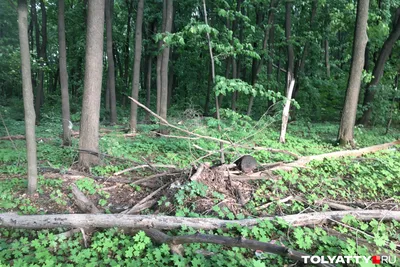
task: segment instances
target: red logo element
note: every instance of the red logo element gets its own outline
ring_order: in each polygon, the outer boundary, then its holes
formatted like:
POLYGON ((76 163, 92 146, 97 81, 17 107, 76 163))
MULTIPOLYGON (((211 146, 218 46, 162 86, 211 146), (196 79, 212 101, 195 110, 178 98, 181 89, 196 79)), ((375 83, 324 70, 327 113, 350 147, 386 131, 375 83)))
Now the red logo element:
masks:
POLYGON ((375 256, 377 255, 373 256, 372 257, 372 263, 375 264, 380 264, 381 263, 381 259, 380 256, 375 256))

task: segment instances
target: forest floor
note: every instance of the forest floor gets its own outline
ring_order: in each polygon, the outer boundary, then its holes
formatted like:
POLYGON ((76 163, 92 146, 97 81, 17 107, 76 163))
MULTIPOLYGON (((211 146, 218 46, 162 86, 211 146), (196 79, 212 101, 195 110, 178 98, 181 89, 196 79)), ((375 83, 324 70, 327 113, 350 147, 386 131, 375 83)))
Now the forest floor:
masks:
MULTIPOLYGON (((219 149, 219 144, 202 138, 170 138, 157 136, 157 124, 141 124, 137 135, 127 135, 122 126, 101 126, 100 143, 101 153, 101 164, 87 173, 80 172, 76 165, 79 153, 77 134, 73 139, 73 147, 61 147, 60 122, 56 120, 44 119, 37 129, 39 177, 39 192, 32 196, 27 195, 25 140, 0 140, 0 213, 15 212, 22 214, 46 214, 83 213, 76 205, 70 188, 73 183, 104 213, 118 213, 139 205, 140 214, 154 214, 193 217, 213 217, 223 219, 255 218, 270 215, 276 216, 320 211, 339 210, 335 204, 356 209, 380 209, 400 211, 400 154, 397 147, 356 158, 350 157, 311 162, 304 168, 295 169, 289 172, 281 170, 266 179, 243 179, 233 180, 223 175, 226 170, 207 167, 195 181, 190 180, 200 163, 207 163, 209 167, 218 163, 219 153, 213 153, 219 149), (137 166, 133 171, 122 171, 137 166), (140 202, 150 196, 145 203, 140 202)), ((214 119, 193 118, 184 120, 171 119, 171 123, 197 134, 216 137, 250 147, 260 147, 286 150, 301 156, 314 155, 342 150, 335 142, 338 125, 329 123, 319 124, 296 122, 289 124, 286 144, 278 144, 279 124, 267 121, 255 123, 250 120, 228 121, 223 124, 224 134, 219 134, 214 119)), ((278 224, 265 232, 260 226, 259 232, 239 228, 231 234, 264 241, 272 241, 312 253, 323 253, 332 250, 342 254, 348 253, 367 254, 374 250, 391 251, 397 254, 400 248, 399 223, 394 222, 381 225, 349 221, 328 228, 344 236, 321 242, 326 234, 328 225, 321 226, 325 235, 310 227, 301 228, 301 232, 278 224), (356 246, 350 240, 360 238, 371 246, 356 246), (350 231, 356 227, 356 233, 350 231)), ((238 266, 250 263, 254 266, 280 266, 288 261, 275 255, 258 256, 244 249, 236 251, 235 260, 226 258, 232 257, 226 249, 222 252, 224 259, 212 256, 218 249, 217 245, 185 245, 185 255, 178 259, 170 254, 170 261, 164 262, 160 259, 151 259, 155 265, 184 263, 194 265, 196 259, 204 260, 210 265, 216 264, 238 266)), ((227 163, 231 163, 243 154, 251 154, 258 162, 258 170, 263 169, 262 165, 278 162, 290 162, 296 159, 288 154, 229 146, 226 152, 227 163)), ((393 128, 386 136, 384 128, 376 127, 372 129, 355 127, 355 140, 359 148, 390 142, 400 139, 400 128, 393 128)), ((0 246, 4 247, 0 254, 11 260, 19 259, 11 249, 23 235, 0 228, 0 246)), ((6 119, 7 132, 4 126, 0 131, 0 136, 15 136, 24 134, 23 122, 6 119)), ((56 263, 87 264, 84 258, 72 259, 65 260, 57 259, 56 263)), ((37 263, 38 259, 26 258, 38 248, 32 247, 24 253, 26 262, 37 263)), ((148 247, 146 251, 140 250, 139 254, 148 259, 156 247, 148 247)), ((93 256, 104 265, 111 264, 109 260, 100 255, 93 256)), ((177 130, 170 135, 188 137, 177 130)), ((36 238, 39 233, 31 233, 29 238, 36 238)), ((77 253, 82 256, 84 248, 79 248, 77 253)), ((241 173, 234 169, 229 170, 236 174, 241 173)), ((138 264, 147 265, 142 261, 138 260, 138 264)), ((96 233, 92 240, 96 243, 96 233)))

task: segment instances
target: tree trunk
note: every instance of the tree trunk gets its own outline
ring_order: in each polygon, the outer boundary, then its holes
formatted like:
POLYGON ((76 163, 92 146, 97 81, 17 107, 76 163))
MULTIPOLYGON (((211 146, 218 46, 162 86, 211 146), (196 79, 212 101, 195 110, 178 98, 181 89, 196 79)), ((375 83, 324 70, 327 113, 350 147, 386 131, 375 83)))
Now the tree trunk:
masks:
MULTIPOLYGON (((394 24, 393 28, 390 34, 384 43, 380 51, 373 70, 373 78, 367 86, 364 100, 362 105, 366 108, 362 116, 359 121, 360 124, 367 125, 370 121, 372 113, 372 103, 374 99, 375 95, 377 91, 377 87, 383 75, 384 71, 385 64, 389 57, 396 42, 400 37, 400 18, 397 16, 394 17, 398 20, 394 24)), ((400 7, 396 10, 396 14, 400 14, 400 7)))
MULTIPOLYGON (((103 66, 103 41, 105 0, 93 0, 88 2, 87 30, 86 37, 86 47, 85 70, 84 89, 82 109, 80 133, 80 140, 79 147, 81 151, 86 150, 98 152, 99 119, 100 111, 100 105, 102 78, 103 66)), ((99 160, 98 156, 93 153, 81 152, 79 158, 79 163, 81 167, 87 169, 93 165, 98 164, 99 160)))
POLYGON ((295 82, 294 79, 294 55, 293 46, 291 42, 291 18, 292 2, 287 0, 286 4, 285 25, 285 33, 287 44, 287 56, 288 54, 287 66, 286 92, 287 102, 283 111, 282 120, 281 132, 279 140, 280 143, 285 143, 285 137, 286 133, 287 123, 289 116, 290 100, 292 96, 293 88, 295 82))
MULTIPOLYGON (((296 75, 296 85, 293 94, 293 98, 296 98, 298 92, 300 87, 300 80, 303 75, 304 75, 305 69, 305 62, 308 56, 310 41, 307 39, 304 46, 302 55, 298 69, 298 70, 295 75, 296 75)), ((314 27, 313 27, 317 9, 317 0, 313 0, 312 2, 312 6, 310 20, 310 30, 312 31, 314 27)))
POLYGON ((66 50, 65 27, 65 21, 64 17, 65 11, 65 0, 58 0, 58 27, 59 49, 59 70, 61 90, 62 104, 62 115, 63 137, 63 146, 71 146, 72 143, 71 140, 70 115, 69 93, 68 88, 68 77, 66 57, 66 50))
POLYGON ((211 91, 213 81, 212 80, 212 67, 210 63, 209 72, 207 86, 207 90, 205 103, 204 110, 204 115, 209 115, 209 107, 211 91))
POLYGON ((28 23, 27 16, 28 18, 27 0, 18 0, 18 16, 19 38, 20 45, 22 78, 23 97, 25 121, 26 141, 27 151, 28 173, 28 194, 34 194, 37 189, 37 159, 36 150, 35 127, 35 112, 34 107, 32 86, 30 58, 28 34, 28 23))
MULTIPOLYGON (((139 0, 138 5, 137 12, 135 38, 135 46, 134 65, 133 74, 132 97, 137 100, 138 100, 140 80, 141 55, 142 53, 142 32, 143 16, 144 0, 139 0)), ((130 131, 133 133, 137 131, 137 113, 138 109, 137 105, 133 102, 131 102, 130 125, 130 131)))
MULTIPOLYGON (((268 15, 268 25, 265 30, 264 32, 264 36, 262 50, 265 51, 267 50, 270 36, 270 27, 274 22, 274 11, 276 4, 280 1, 278 0, 271 0, 268 15)), ((260 62, 257 63, 257 61, 253 59, 252 78, 252 83, 253 87, 256 84, 258 76, 263 64, 264 60, 264 56, 262 56, 260 62)), ((251 94, 248 107, 247 114, 249 117, 251 114, 252 108, 254 101, 254 96, 252 95, 251 94)))
POLYGON ((325 52, 325 62, 327 78, 330 79, 330 69, 329 52, 329 41, 327 38, 324 42, 325 52))
POLYGON ((115 80, 115 66, 113 50, 112 31, 112 20, 113 0, 105 0, 105 10, 106 24, 107 46, 108 73, 109 96, 110 98, 110 124, 112 125, 116 124, 117 120, 116 103, 115 80))
MULTIPOLYGON (((47 45, 47 19, 46 8, 43 0, 40 0, 41 13, 42 19, 41 30, 40 34, 42 37, 42 41, 39 45, 39 36, 36 37, 37 42, 38 54, 39 69, 38 74, 38 84, 36 92, 36 101, 35 105, 36 119, 36 124, 38 124, 40 120, 40 109, 43 103, 44 95, 44 73, 43 69, 46 61, 47 61, 46 49, 47 45)), ((36 34, 39 34, 39 29, 37 29, 36 34)))
POLYGON ((344 106, 340 126, 338 138, 339 142, 342 146, 349 144, 354 147, 354 126, 355 124, 357 107, 361 81, 361 77, 364 61, 365 50, 368 39, 366 30, 367 26, 369 4, 369 0, 358 0, 356 23, 352 56, 352 62, 344 106))
MULTIPOLYGON (((152 63, 153 57, 150 55, 149 54, 147 61, 146 81, 146 105, 150 110, 151 98, 151 90, 152 72, 152 63)), ((147 111, 145 117, 146 122, 149 122, 150 120, 150 115, 147 111)))
MULTIPOLYGON (((170 49, 169 44, 163 49, 162 56, 162 61, 160 74, 161 74, 161 88, 160 94, 161 92, 160 105, 160 116, 165 119, 167 118, 167 110, 168 88, 168 68, 170 49)), ((173 0, 166 0, 167 4, 163 6, 166 7, 165 32, 171 32, 172 28, 173 10, 173 0)), ((163 127, 161 122, 161 132, 165 134, 167 133, 167 128, 163 127)))
MULTIPOLYGON (((161 102, 162 88, 162 75, 163 55, 163 51, 161 51, 163 43, 161 39, 158 43, 158 50, 159 52, 157 56, 156 75, 157 81, 156 79, 157 93, 157 114, 160 115, 161 102)), ((161 29, 160 33, 165 33, 167 14, 167 1, 163 1, 163 13, 161 29)))
POLYGON ((127 8, 128 13, 127 24, 127 29, 125 42, 124 47, 124 81, 126 88, 127 92, 129 89, 129 62, 130 56, 129 49, 130 43, 131 27, 132 29, 131 24, 133 9, 133 0, 125 0, 125 1, 127 8))

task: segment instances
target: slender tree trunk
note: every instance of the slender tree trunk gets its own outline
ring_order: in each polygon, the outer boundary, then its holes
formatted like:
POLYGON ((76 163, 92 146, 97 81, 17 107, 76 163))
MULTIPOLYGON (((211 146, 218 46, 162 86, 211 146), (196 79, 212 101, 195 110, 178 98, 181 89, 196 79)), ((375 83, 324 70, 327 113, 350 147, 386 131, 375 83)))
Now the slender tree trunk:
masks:
POLYGON ((324 42, 325 46, 325 62, 327 78, 330 79, 331 73, 330 68, 329 51, 329 41, 327 38, 324 42))
MULTIPOLYGON (((168 87, 168 68, 170 48, 168 44, 163 50, 162 54, 161 75, 161 85, 160 112, 160 116, 165 119, 167 118, 167 109, 168 87)), ((165 32, 171 32, 172 28, 173 12, 173 0, 166 0, 166 10, 165 15, 166 13, 165 26, 165 32)), ((168 133, 167 129, 161 125, 160 131, 164 134, 168 133)))
MULTIPOLYGON (((151 98, 151 89, 152 71, 152 61, 153 57, 150 55, 149 54, 147 61, 146 81, 146 105, 150 110, 151 98)), ((150 120, 150 115, 147 111, 146 113, 146 117, 145 118, 146 122, 149 122, 150 120)))
MULTIPOLYGON (((262 50, 265 51, 267 50, 270 36, 270 28, 269 26, 273 25, 274 21, 274 10, 279 0, 271 0, 268 15, 268 25, 266 28, 264 32, 264 36, 262 50)), ((263 64, 264 62, 264 56, 262 56, 260 61, 257 64, 257 60, 253 60, 252 82, 253 87, 256 83, 263 64)), ((247 114, 249 117, 251 114, 252 108, 254 101, 254 96, 252 95, 251 94, 248 107, 247 114)))
POLYGON ((205 115, 209 115, 209 108, 210 98, 212 83, 212 68, 210 63, 209 72, 207 85, 206 102, 205 100, 204 113, 205 115))
MULTIPOLYGON (((156 74, 157 79, 156 83, 157 89, 157 114, 160 115, 161 109, 162 86, 162 76, 163 56, 163 50, 162 52, 161 50, 163 43, 161 39, 158 43, 158 51, 161 51, 159 52, 157 57, 156 74)), ((167 14, 167 1, 163 1, 163 13, 161 29, 161 33, 165 33, 167 14)))
MULTIPOLYGON (((303 75, 304 77, 305 67, 305 63, 308 56, 310 44, 310 41, 307 39, 304 46, 302 55, 298 69, 296 73, 295 72, 296 78, 296 83, 293 94, 293 98, 296 98, 297 95, 300 87, 300 80, 303 75)), ((314 22, 316 14, 317 8, 317 0, 313 0, 312 3, 312 7, 310 19, 310 30, 312 31, 314 28, 314 22)))
POLYGON ((105 99, 105 109, 107 112, 108 114, 110 111, 110 107, 111 103, 110 98, 110 80, 108 76, 107 78, 106 84, 105 99))
POLYGON ((367 29, 367 25, 369 4, 369 0, 358 0, 356 23, 352 56, 352 62, 348 84, 345 102, 341 120, 338 138, 340 145, 345 145, 349 144, 354 147, 354 126, 355 124, 357 107, 361 81, 361 76, 364 63, 365 48, 368 40, 366 29, 367 29))
POLYGON ((85 70, 84 91, 83 98, 80 133, 80 141, 79 146, 80 150, 79 163, 82 168, 87 169, 91 166, 98 164, 100 158, 96 154, 99 150, 98 143, 99 139, 99 126, 100 106, 103 64, 103 41, 105 0, 92 0, 88 2, 87 30, 86 35, 86 47, 85 70), (95 153, 88 153, 84 151, 90 151, 95 153))
MULTIPOLYGON (((137 12, 135 38, 135 51, 134 62, 133 77, 132 94, 132 98, 138 100, 140 80, 141 55, 142 53, 142 30, 143 18, 144 0, 139 0, 138 5, 137 12)), ((138 108, 136 103, 132 102, 131 103, 130 126, 130 132, 137 132, 137 114, 138 108)))
POLYGON ((110 124, 112 125, 116 124, 117 120, 116 103, 115 80, 115 66, 113 50, 112 29, 112 21, 113 13, 112 15, 113 5, 113 0, 105 0, 105 9, 106 25, 107 45, 107 49, 108 71, 108 78, 110 105, 110 124))
POLYGON ((167 108, 169 109, 171 105, 172 95, 173 95, 173 91, 175 84, 174 85, 175 80, 174 77, 175 77, 174 73, 174 69, 173 65, 174 61, 174 54, 172 49, 170 59, 171 66, 169 67, 168 80, 168 91, 167 104, 167 108))
POLYGON ((18 0, 18 18, 19 36, 21 59, 22 81, 25 122, 25 131, 27 151, 28 173, 28 194, 34 194, 37 189, 37 160, 36 149, 35 126, 35 114, 31 78, 30 54, 29 50, 28 29, 28 23, 27 16, 28 18, 27 0, 18 0))
POLYGON ((294 84, 294 55, 293 46, 291 42, 291 18, 292 2, 287 0, 286 4, 285 25, 285 33, 287 44, 287 53, 288 57, 287 64, 287 68, 286 91, 286 96, 288 100, 285 106, 284 111, 282 118, 281 134, 279 140, 280 143, 285 143, 285 138, 289 114, 290 102, 292 95, 294 84))
POLYGON ((69 94, 68 87, 68 77, 66 57, 66 50, 65 27, 65 21, 64 17, 65 11, 65 0, 58 0, 58 27, 59 49, 59 71, 61 88, 62 106, 62 115, 63 137, 63 146, 71 146, 71 139, 70 114, 69 94))
MULTIPOLYGON (((43 103, 44 95, 44 73, 43 69, 46 61, 47 61, 46 49, 47 45, 47 19, 46 8, 43 0, 40 0, 41 14, 42 19, 41 30, 40 34, 42 38, 41 44, 39 44, 39 36, 36 37, 37 42, 38 54, 39 67, 38 76, 38 84, 36 92, 36 101, 35 105, 36 119, 36 124, 38 124, 40 120, 40 109, 43 103)), ((39 34, 39 28, 35 33, 39 34)))
POLYGON ((129 88, 129 62, 130 57, 129 48, 130 44, 131 28, 131 24, 133 9, 133 0, 125 0, 125 1, 127 8, 128 13, 127 24, 127 29, 125 42, 124 47, 124 81, 127 91, 129 88))
MULTIPOLYGON (((377 87, 383 75, 384 71, 385 64, 389 57, 396 42, 400 37, 400 20, 399 16, 395 16, 396 21, 395 22, 392 30, 390 34, 384 43, 380 51, 373 70, 373 78, 369 84, 367 85, 366 92, 364 100, 363 105, 366 108, 362 116, 358 122, 366 126, 370 121, 372 113, 372 105, 375 95, 377 91, 377 87)), ((400 7, 396 10, 396 14, 400 14, 400 7)))
MULTIPOLYGON (((211 75, 212 83, 214 86, 215 82, 215 67, 213 54, 211 40, 210 35, 207 31, 206 34, 207 37, 209 50, 211 65, 211 75)), ((221 131, 220 118, 219 108, 218 97, 215 97, 216 107, 216 111, 218 123, 218 129, 220 133, 221 131)), ((206 0, 203 0, 203 4, 204 16, 205 24, 208 25, 208 21, 206 4, 206 0)), ((221 148, 220 157, 221 163, 224 163, 225 161, 224 153, 223 148, 223 144, 224 143, 220 142, 220 150, 221 148)))

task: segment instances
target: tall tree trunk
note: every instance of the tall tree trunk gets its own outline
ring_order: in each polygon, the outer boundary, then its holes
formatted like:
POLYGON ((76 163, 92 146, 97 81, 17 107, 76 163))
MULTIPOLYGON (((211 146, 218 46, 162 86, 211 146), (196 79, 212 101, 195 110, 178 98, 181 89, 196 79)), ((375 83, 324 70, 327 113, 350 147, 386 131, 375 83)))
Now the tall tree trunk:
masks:
POLYGON ((88 2, 87 30, 86 35, 86 46, 85 69, 84 89, 80 131, 80 140, 79 147, 81 151, 79 157, 79 165, 83 168, 88 169, 90 166, 98 164, 99 160, 98 154, 94 154, 99 151, 98 143, 99 139, 99 126, 100 106, 103 64, 103 43, 104 21, 105 0, 92 0, 88 2), (94 153, 88 153, 87 151, 90 151, 94 153))
POLYGON ((330 79, 331 73, 330 74, 330 69, 329 52, 329 40, 327 39, 325 39, 324 44, 325 50, 324 48, 325 56, 325 62, 327 78, 330 79))
POLYGON ((174 54, 173 49, 170 54, 171 54, 170 59, 171 66, 169 67, 168 80, 168 93, 167 102, 167 106, 168 110, 170 108, 172 99, 173 91, 175 84, 174 85, 175 79, 174 69, 173 65, 175 57, 174 54))
MULTIPOLYGON (((163 43, 161 39, 158 43, 158 50, 159 52, 157 58, 156 72, 157 100, 157 114, 160 115, 161 104, 162 86, 162 74, 163 58, 163 54, 162 47, 163 43)), ((163 1, 163 12, 161 30, 160 32, 163 33, 165 32, 166 23, 167 15, 167 1, 163 1)))
POLYGON ((35 126, 35 114, 31 78, 31 73, 30 58, 28 34, 28 23, 27 16, 28 18, 27 0, 18 0, 18 20, 19 36, 21 59, 22 81, 25 122, 25 131, 27 151, 28 173, 28 194, 34 194, 37 189, 37 160, 36 149, 35 126))
MULTIPOLYGON (((37 42, 38 54, 39 67, 38 76, 38 84, 36 92, 36 101, 35 105, 36 119, 36 124, 38 124, 40 120, 40 109, 43 103, 44 95, 44 73, 43 69, 46 61, 47 61, 46 49, 47 45, 47 19, 46 8, 43 0, 40 0, 41 14, 42 19, 41 30, 42 41, 39 45, 39 36, 36 37, 37 42)), ((39 30, 37 30, 38 35, 39 30)))
MULTIPOLYGON (((290 100, 292 96, 292 94, 294 83, 294 53, 293 46, 291 42, 291 18, 292 2, 287 0, 286 4, 285 25, 285 33, 287 44, 287 53, 288 57, 287 64, 286 92, 286 97, 290 100)), ((286 111, 286 107, 290 107, 290 101, 286 105, 282 119, 281 134, 279 140, 280 143, 285 143, 285 137, 289 113, 289 109, 286 111)))
POLYGON ((69 92, 68 89, 68 77, 66 57, 66 50, 65 27, 65 21, 64 17, 65 11, 65 0, 58 0, 58 27, 59 49, 59 70, 61 90, 62 110, 62 115, 63 137, 63 146, 71 146, 72 143, 71 140, 70 116, 69 92))
POLYGON ((357 107, 361 81, 361 77, 364 61, 365 50, 368 39, 366 30, 367 24, 369 4, 369 0, 358 0, 356 23, 352 56, 352 61, 346 96, 344 107, 343 109, 338 138, 340 145, 345 145, 349 144, 354 147, 354 126, 355 124, 357 107))
POLYGON ((133 0, 125 0, 125 1, 127 8, 128 13, 127 22, 127 29, 125 42, 124 47, 124 81, 126 88, 127 91, 129 87, 129 62, 130 56, 129 49, 130 43, 131 27, 132 29, 131 24, 133 9, 133 0))
MULTIPOLYGON (((296 78, 296 83, 293 94, 293 98, 296 98, 297 95, 300 87, 300 80, 303 75, 304 75, 305 69, 305 62, 308 56, 310 44, 310 41, 307 39, 304 46, 302 55, 298 69, 296 73, 295 72, 296 78)), ((312 2, 312 6, 310 20, 310 30, 312 31, 314 28, 314 22, 316 14, 317 8, 317 0, 313 0, 312 2)))
MULTIPOLYGON (((147 61, 146 81, 146 105, 150 110, 151 98, 151 90, 152 72, 152 63, 153 57, 150 55, 149 54, 147 61)), ((146 113, 146 117, 145 118, 146 122, 149 122, 150 120, 150 115, 147 111, 146 113)))
POLYGON ((212 78, 212 67, 210 63, 209 72, 207 86, 206 101, 205 99, 204 113, 205 115, 209 115, 209 108, 210 98, 212 83, 213 83, 212 78))
MULTIPOLYGON (((133 77, 132 94, 132 98, 138 100, 139 91, 140 77, 141 58, 142 50, 142 30, 143 18, 144 0, 139 0, 138 5, 137 12, 135 38, 135 51, 134 62, 133 77)), ((131 103, 130 126, 130 132, 137 132, 137 112, 138 108, 136 103, 132 102, 131 103)))
MULTIPOLYGON (((268 26, 265 28, 264 35, 262 50, 265 51, 267 50, 270 36, 270 27, 274 22, 274 10, 279 0, 271 0, 268 15, 268 26)), ((264 56, 262 56, 260 61, 257 64, 257 61, 253 59, 252 83, 253 87, 256 83, 261 69, 264 62, 264 56)), ((252 95, 251 94, 248 107, 247 114, 249 117, 251 114, 252 108, 254 101, 254 96, 252 95)))
POLYGON ((114 4, 113 0, 105 0, 105 10, 106 24, 107 46, 108 73, 109 94, 110 100, 110 124, 112 125, 116 124, 117 120, 116 103, 115 80, 115 66, 113 50, 112 30, 113 4, 114 4))
MULTIPOLYGON (((208 42, 208 45, 210 57, 211 65, 211 75, 212 83, 214 86, 215 82, 215 67, 213 54, 211 40, 210 35, 207 31, 206 34, 208 42)), ((215 97, 216 107, 216 112, 218 123, 218 129, 221 134, 220 116, 219 109, 218 97, 215 97)), ((208 21, 206 4, 206 0, 203 0, 204 20, 206 25, 208 25, 208 21)), ((220 153, 220 157, 221 163, 225 163, 225 158, 223 148, 223 144, 224 143, 220 142, 220 148, 221 152, 220 153)))
MULTIPOLYGON (((160 94, 161 92, 160 105, 160 116, 165 119, 167 118, 167 109, 168 87, 168 68, 170 49, 169 44, 163 49, 162 56, 162 61, 160 75, 161 73, 161 89, 160 94)), ((171 32, 172 28, 173 12, 173 0, 166 0, 166 4, 165 6, 166 10, 165 15, 166 13, 165 26, 165 32, 171 32)), ((161 126, 161 132, 165 134, 168 132, 166 128, 161 126)))
POLYGON ((383 75, 384 71, 385 64, 389 57, 396 42, 400 37, 400 17, 396 14, 400 14, 400 6, 396 12, 395 19, 397 19, 394 24, 393 28, 390 34, 384 43, 379 53, 379 55, 375 63, 374 69, 372 74, 374 78, 371 81, 367 86, 364 100, 363 105, 366 108, 362 116, 358 122, 366 126, 370 121, 372 113, 372 105, 375 95, 377 91, 377 87, 383 75))

